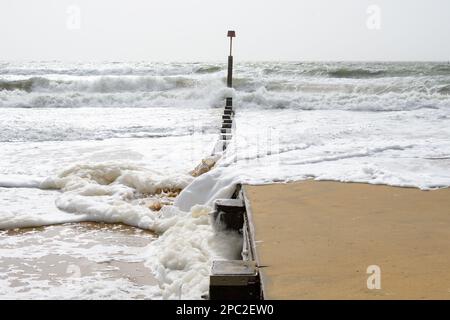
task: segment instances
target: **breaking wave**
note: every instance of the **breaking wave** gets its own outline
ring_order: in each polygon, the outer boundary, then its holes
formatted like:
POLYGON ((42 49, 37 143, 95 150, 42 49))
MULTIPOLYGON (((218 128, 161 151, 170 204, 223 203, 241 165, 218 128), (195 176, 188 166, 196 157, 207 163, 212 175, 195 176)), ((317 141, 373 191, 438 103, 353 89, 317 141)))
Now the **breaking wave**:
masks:
POLYGON ((340 110, 363 111, 375 112, 380 111, 408 111, 422 109, 450 109, 450 99, 448 95, 444 95, 437 93, 432 94, 423 92, 389 92, 381 94, 369 93, 364 94, 356 92, 331 92, 326 94, 314 92, 302 92, 298 94, 293 94, 290 92, 271 92, 263 88, 251 93, 239 93, 240 105, 250 108, 277 109, 320 110, 340 110))
POLYGON ((10 81, 0 80, 0 91, 3 90, 13 91, 14 90, 19 90, 29 92, 31 91, 34 85, 34 83, 46 79, 35 77, 37 78, 32 78, 24 80, 16 80, 10 81))
POLYGON ((70 80, 61 80, 42 77, 33 77, 21 80, 0 80, 0 90, 9 90, 7 91, 19 90, 29 92, 95 92, 102 93, 156 91, 164 91, 173 89, 186 88, 192 87, 196 85, 196 79, 178 76, 164 77, 154 76, 136 77, 130 76, 122 77, 106 76, 93 78, 85 77, 80 77, 70 80))

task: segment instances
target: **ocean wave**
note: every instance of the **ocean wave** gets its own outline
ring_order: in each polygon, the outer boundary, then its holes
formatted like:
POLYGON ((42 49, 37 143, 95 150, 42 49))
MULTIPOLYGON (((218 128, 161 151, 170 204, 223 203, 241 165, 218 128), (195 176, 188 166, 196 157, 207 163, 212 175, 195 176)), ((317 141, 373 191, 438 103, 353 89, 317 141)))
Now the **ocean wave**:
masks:
POLYGON ((203 66, 205 67, 200 67, 194 71, 196 72, 194 73, 201 74, 215 73, 223 70, 223 68, 219 66, 203 66))
POLYGON ((127 92, 132 92, 165 91, 169 90, 193 87, 197 84, 197 80, 192 78, 175 76, 176 77, 134 77, 130 76, 120 77, 97 77, 93 78, 85 77, 80 77, 69 80, 54 79, 43 77, 33 77, 21 80, 0 80, 0 91, 5 90, 10 91, 17 90, 29 92, 95 92, 104 93, 127 92))
POLYGON ((445 63, 447 64, 441 64, 433 65, 431 68, 431 70, 435 72, 435 74, 442 75, 449 75, 450 73, 450 63, 445 63))
POLYGON ((277 76, 296 77, 300 76, 309 77, 336 78, 352 78, 356 79, 394 77, 441 76, 450 76, 450 64, 446 63, 390 63, 392 62, 378 63, 370 62, 366 63, 344 62, 300 62, 296 63, 267 63, 261 66, 253 64, 250 67, 261 70, 263 75, 272 77, 277 76))
POLYGON ((312 110, 340 110, 363 111, 375 112, 380 111, 408 111, 420 109, 450 109, 450 99, 447 95, 443 95, 436 93, 431 94, 423 92, 388 92, 380 94, 366 94, 355 92, 340 92, 322 93, 318 92, 308 93, 301 92, 296 94, 289 93, 276 93, 268 91, 264 87, 252 92, 238 94, 238 104, 243 108, 285 109, 312 110))
POLYGON ((210 107, 222 107, 224 96, 233 95, 233 90, 224 87, 224 79, 217 77, 207 80, 199 80, 179 77, 147 78, 149 77, 129 79, 107 77, 107 78, 86 79, 69 81, 53 80, 42 78, 34 78, 21 81, 27 83, 31 91, 19 90, 0 90, 0 108, 72 108, 91 107, 95 108, 110 107, 133 107, 137 108, 158 107, 180 107, 187 108, 210 107))
POLYGON ((0 91, 3 90, 11 91, 15 90, 19 90, 29 92, 31 92, 34 86, 38 85, 41 86, 48 86, 49 84, 49 80, 44 78, 38 77, 33 77, 28 79, 22 80, 14 80, 10 81, 4 80, 0 80, 0 91))
POLYGON ((439 88, 438 92, 442 94, 445 94, 450 95, 450 85, 445 85, 447 86, 441 86, 443 87, 439 88))
POLYGON ((391 79, 353 79, 347 78, 334 81, 330 79, 317 79, 319 78, 307 79, 303 78, 299 79, 280 78, 274 79, 261 79, 238 77, 234 83, 236 90, 244 92, 255 92, 263 88, 269 92, 273 92, 299 94, 305 93, 332 94, 336 93, 357 94, 376 94, 416 92, 430 94, 445 94, 447 91, 446 79, 409 78, 391 79))
POLYGON ((203 68, 207 69, 215 65, 206 65, 199 63, 162 63, 140 62, 113 62, 91 63, 67 63, 56 61, 51 62, 34 62, 18 63, 8 62, 0 63, 0 75, 16 75, 27 76, 60 75, 83 76, 124 76, 128 75, 139 76, 171 76, 195 74, 198 70, 203 68))
POLYGON ((273 84, 266 87, 256 83, 247 85, 247 90, 237 91, 230 89, 221 89, 221 82, 212 87, 207 86, 178 91, 128 92, 102 93, 90 92, 47 92, 0 91, 0 108, 130 108, 181 108, 218 107, 222 106, 224 97, 230 95, 236 98, 238 108, 253 108, 276 109, 289 108, 303 110, 322 110, 326 109, 365 111, 389 111, 412 110, 423 108, 450 108, 450 92, 448 86, 439 86, 428 88, 419 86, 406 89, 402 86, 365 86, 314 84, 278 84, 278 88, 273 84))
POLYGON ((358 68, 353 69, 349 68, 338 68, 340 69, 331 70, 326 73, 331 77, 340 78, 363 78, 380 77, 385 75, 387 73, 383 70, 373 70, 358 68))

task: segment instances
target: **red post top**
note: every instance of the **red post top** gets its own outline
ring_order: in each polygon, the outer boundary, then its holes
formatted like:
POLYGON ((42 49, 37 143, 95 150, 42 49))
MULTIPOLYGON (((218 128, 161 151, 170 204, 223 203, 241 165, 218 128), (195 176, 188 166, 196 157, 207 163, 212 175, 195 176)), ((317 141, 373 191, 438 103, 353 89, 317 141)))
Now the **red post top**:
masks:
POLYGON ((227 36, 232 38, 235 37, 236 37, 236 35, 235 31, 230 30, 229 32, 228 30, 227 36))

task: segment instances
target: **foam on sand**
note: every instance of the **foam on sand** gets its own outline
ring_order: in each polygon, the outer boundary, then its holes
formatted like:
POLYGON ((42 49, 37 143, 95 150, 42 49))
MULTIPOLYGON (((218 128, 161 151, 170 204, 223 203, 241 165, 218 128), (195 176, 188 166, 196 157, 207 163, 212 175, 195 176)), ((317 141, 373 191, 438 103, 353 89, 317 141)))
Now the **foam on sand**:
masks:
POLYGON ((62 211, 55 207, 55 200, 59 195, 59 191, 46 191, 38 189, 14 188, 4 188, 0 187, 0 230, 4 230, 27 227, 36 227, 62 223, 84 221, 85 215, 76 216, 62 211), (24 205, 28 208, 24 210, 24 205))

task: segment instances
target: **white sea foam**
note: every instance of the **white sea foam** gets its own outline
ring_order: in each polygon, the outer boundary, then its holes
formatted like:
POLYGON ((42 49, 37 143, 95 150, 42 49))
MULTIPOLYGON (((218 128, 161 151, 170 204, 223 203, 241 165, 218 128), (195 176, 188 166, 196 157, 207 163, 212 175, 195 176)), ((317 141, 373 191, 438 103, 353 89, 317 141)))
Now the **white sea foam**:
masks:
POLYGON ((104 164, 75 166, 63 172, 59 176, 47 179, 41 184, 41 188, 55 188, 60 189, 64 192, 56 201, 56 205, 60 210, 71 213, 84 215, 84 220, 113 223, 123 223, 141 228, 155 230, 155 224, 159 214, 146 207, 139 199, 153 195, 164 189, 180 190, 187 186, 193 179, 190 175, 162 176, 155 172, 134 166, 117 165, 105 163, 104 164))
POLYGON ((168 299, 197 299, 208 293, 210 268, 213 260, 229 260, 240 258, 240 249, 242 245, 242 237, 238 234, 233 232, 223 233, 217 233, 214 229, 208 214, 211 210, 211 207, 194 206, 189 214, 174 207, 163 208, 163 218, 158 223, 160 230, 165 232, 150 246, 148 253, 147 266, 152 269, 161 286, 163 298, 168 299))
POLYGON ((11 286, 8 279, 0 279, 0 296, 6 300, 88 300, 111 300, 112 297, 119 300, 141 299, 144 297, 159 297, 159 288, 149 285, 138 285, 125 278, 117 279, 108 279, 107 277, 98 275, 98 276, 85 277, 75 280, 68 278, 63 278, 57 282, 48 280, 37 280, 33 279, 26 282, 20 286, 11 286))
POLYGON ((23 227, 36 227, 61 223, 84 221, 85 215, 76 216, 59 210, 55 205, 55 199, 59 196, 59 192, 50 192, 37 189, 15 188, 4 188, 0 187, 0 230, 5 229, 11 229, 23 227))
POLYGON ((3 188, 39 188, 40 184, 42 183, 43 179, 42 177, 38 177, 19 175, 4 175, 0 174, 0 187, 3 188))

